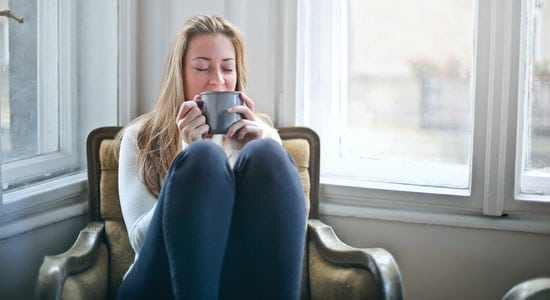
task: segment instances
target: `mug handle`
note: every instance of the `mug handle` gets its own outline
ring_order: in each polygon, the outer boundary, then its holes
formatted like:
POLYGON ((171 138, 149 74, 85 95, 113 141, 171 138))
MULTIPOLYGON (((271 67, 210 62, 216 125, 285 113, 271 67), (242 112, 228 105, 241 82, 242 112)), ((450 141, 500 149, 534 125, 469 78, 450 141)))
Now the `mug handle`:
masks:
POLYGON ((197 104, 197 105, 203 114, 205 112, 204 109, 204 101, 202 100, 194 100, 197 104))

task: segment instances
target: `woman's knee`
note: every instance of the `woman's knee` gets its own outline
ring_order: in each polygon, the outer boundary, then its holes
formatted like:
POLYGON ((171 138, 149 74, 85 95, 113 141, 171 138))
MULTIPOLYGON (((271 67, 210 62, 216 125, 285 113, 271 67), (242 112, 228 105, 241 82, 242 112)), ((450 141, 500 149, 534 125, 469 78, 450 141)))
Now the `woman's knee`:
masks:
POLYGON ((178 154, 172 163, 169 174, 189 174, 195 176, 215 176, 219 174, 228 175, 231 171, 226 155, 221 147, 209 141, 196 141, 187 146, 185 149, 178 154))
POLYGON ((226 161, 226 156, 222 148, 215 144, 209 141, 195 141, 189 145, 176 156, 173 163, 178 165, 188 160, 199 162, 213 162, 222 163, 226 161))
POLYGON ((293 163, 293 162, 290 156, 283 146, 275 140, 266 138, 267 139, 259 139, 251 142, 246 145, 242 150, 240 156, 247 160, 251 159, 258 163, 266 163, 269 165, 284 163, 293 163))
POLYGON ((281 177, 285 177, 284 181, 291 181, 298 177, 296 167, 293 159, 283 146, 279 143, 270 139, 262 139, 248 143, 242 150, 235 164, 234 169, 235 174, 240 180, 244 179, 254 181, 258 180, 262 182, 268 181, 271 182, 282 180, 281 177))

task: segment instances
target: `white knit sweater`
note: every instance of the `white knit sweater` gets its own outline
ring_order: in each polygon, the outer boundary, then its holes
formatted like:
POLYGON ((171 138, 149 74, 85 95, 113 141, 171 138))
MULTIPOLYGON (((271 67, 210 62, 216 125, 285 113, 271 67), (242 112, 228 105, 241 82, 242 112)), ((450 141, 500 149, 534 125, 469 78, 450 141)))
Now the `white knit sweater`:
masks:
MULTIPOLYGON (((120 146, 118 183, 120 203, 125 224, 128 232, 130 244, 135 253, 135 260, 137 260, 153 215, 156 207, 157 199, 149 193, 146 187, 140 177, 140 171, 137 165, 137 154, 138 152, 136 136, 142 124, 137 123, 126 128, 120 146)), ((239 153, 239 150, 231 148, 230 144, 223 135, 214 135, 211 139, 211 141, 221 146, 227 154, 230 165, 233 165, 239 153)), ((281 142, 277 130, 261 122, 264 134, 262 138, 271 138, 281 142)), ((183 150, 188 144, 182 143, 183 150)))

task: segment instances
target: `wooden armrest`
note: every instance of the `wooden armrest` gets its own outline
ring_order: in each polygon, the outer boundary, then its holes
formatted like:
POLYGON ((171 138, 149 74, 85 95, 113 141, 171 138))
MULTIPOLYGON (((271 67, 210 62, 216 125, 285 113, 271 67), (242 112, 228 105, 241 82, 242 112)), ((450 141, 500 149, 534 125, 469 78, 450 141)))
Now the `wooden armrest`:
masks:
POLYGON ((77 239, 71 247, 65 252, 59 255, 45 256, 39 271, 35 292, 35 299, 59 299, 62 285, 68 275, 75 274, 83 271, 90 267, 94 261, 98 251, 104 229, 104 224, 100 222, 91 222, 85 228, 81 230, 77 239))
POLYGON ((513 287, 504 295, 503 300, 521 300, 550 299, 550 278, 537 278, 524 281, 518 284, 513 287))
POLYGON ((308 231, 311 238, 316 244, 318 250, 324 259, 329 262, 336 265, 358 267, 366 269, 372 274, 376 281, 382 299, 403 299, 403 288, 401 275, 398 267, 393 257, 387 250, 380 248, 355 248, 346 244, 339 239, 331 227, 316 219, 310 219, 308 222, 308 231))

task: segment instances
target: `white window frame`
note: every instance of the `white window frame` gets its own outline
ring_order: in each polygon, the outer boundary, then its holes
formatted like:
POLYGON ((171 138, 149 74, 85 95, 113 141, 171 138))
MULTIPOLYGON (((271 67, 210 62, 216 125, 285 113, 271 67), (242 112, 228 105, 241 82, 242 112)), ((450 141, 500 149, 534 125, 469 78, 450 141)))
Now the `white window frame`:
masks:
MULTIPOLYGON (((522 201, 532 199, 516 193, 514 177, 516 173, 516 142, 518 135, 517 109, 521 108, 524 100, 520 94, 520 64, 519 41, 524 27, 520 28, 521 20, 525 19, 527 0, 517 1, 479 0, 476 13, 476 39, 473 75, 475 79, 475 113, 471 183, 471 190, 467 193, 438 189, 355 181, 344 178, 327 178, 321 175, 321 212, 349 216, 364 216, 413 222, 442 223, 452 225, 545 232, 550 232, 550 224, 544 216, 550 212, 550 205, 542 202, 522 201), (507 215, 508 218, 493 218, 507 215)), ((297 125, 305 125, 303 115, 306 110, 303 99, 308 96, 301 87, 305 87, 303 66, 307 63, 305 54, 309 49, 303 32, 309 30, 307 10, 308 0, 298 2, 296 20, 298 31, 294 44, 288 44, 286 49, 295 49, 296 83, 294 92, 296 101, 294 120, 297 125)), ((281 100, 280 115, 292 112, 290 105, 281 100)), ((326 136, 321 136, 321 145, 338 143, 326 136)), ((332 41, 332 45, 343 45, 345 41, 332 41)), ((339 37, 345 36, 345 32, 335 29, 339 37)), ((326 116, 327 120, 333 121, 335 116, 326 116)), ((322 160, 322 167, 330 162, 322 160)), ((292 21, 287 21, 287 26, 293 26, 292 21)), ((292 6, 287 0, 283 5, 292 6)), ((331 96, 342 96, 333 92, 331 96)))

